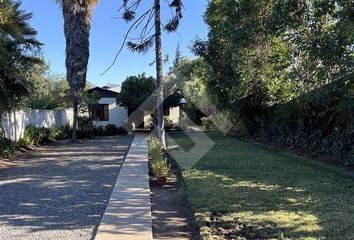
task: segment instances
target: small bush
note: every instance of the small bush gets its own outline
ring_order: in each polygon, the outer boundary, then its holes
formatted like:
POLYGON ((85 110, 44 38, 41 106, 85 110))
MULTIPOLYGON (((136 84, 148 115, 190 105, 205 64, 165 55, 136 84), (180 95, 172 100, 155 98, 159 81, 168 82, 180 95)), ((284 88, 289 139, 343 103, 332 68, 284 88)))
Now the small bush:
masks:
POLYGON ((49 139, 54 140, 59 140, 64 139, 68 137, 68 135, 64 127, 60 128, 50 128, 49 130, 50 132, 49 139))
POLYGON ((92 136, 93 131, 94 127, 93 123, 90 118, 89 118, 85 116, 81 116, 83 117, 78 117, 78 129, 77 134, 78 138, 91 138, 92 136))
POLYGON ((13 159, 17 157, 18 153, 17 147, 15 143, 10 140, 6 138, 1 137, 0 140, 0 157, 11 159, 13 159))
POLYGON ((117 127, 116 125, 112 124, 108 124, 107 126, 106 124, 105 131, 106 135, 124 135, 128 134, 128 131, 123 127, 117 127))
POLYGON ((93 129, 93 134, 97 136, 104 136, 105 134, 105 130, 103 126, 98 126, 93 129))
POLYGON ((151 170, 153 174, 156 178, 161 178, 166 177, 170 169, 170 165, 168 164, 167 160, 163 159, 161 160, 155 160, 151 161, 150 166, 151 170))
POLYGON ((27 146, 38 145, 41 141, 41 136, 42 136, 39 128, 35 127, 35 125, 33 124, 29 124, 25 129, 23 138, 19 141, 21 146, 27 146))
POLYGON ((18 144, 23 147, 25 147, 42 144, 46 142, 48 142, 52 140, 59 140, 68 137, 69 133, 70 132, 69 127, 53 128, 38 128, 33 124, 31 124, 25 127, 27 128, 25 129, 23 138, 19 140, 18 144))
POLYGON ((164 117, 164 127, 166 131, 170 131, 174 126, 173 122, 168 118, 166 117, 164 117))
POLYGON ((149 155, 152 160, 160 160, 165 158, 165 154, 164 147, 159 143, 158 139, 154 137, 150 137, 148 140, 148 143, 149 155))
POLYGON ((154 137, 151 137, 148 139, 148 143, 149 155, 151 159, 150 164, 150 169, 153 174, 156 178, 159 178, 166 177, 170 169, 170 166, 167 161, 167 158, 163 145, 159 143, 158 139, 154 137))
POLYGON ((123 127, 119 127, 117 131, 118 134, 121 135, 127 135, 128 133, 128 131, 123 127))
MULTIPOLYGON (((165 115, 164 120, 164 127, 166 131, 170 131, 174 126, 173 122, 167 117, 165 115)), ((150 125, 150 129, 152 129, 156 128, 158 122, 157 117, 157 115, 155 114, 151 114, 152 121, 150 125)))
POLYGON ((109 124, 105 126, 105 130, 108 136, 109 135, 117 135, 118 133, 118 127, 116 125, 112 124, 109 124))
POLYGON ((50 141, 51 129, 42 127, 42 128, 39 129, 40 138, 40 142, 38 144, 46 142, 49 142, 50 141))

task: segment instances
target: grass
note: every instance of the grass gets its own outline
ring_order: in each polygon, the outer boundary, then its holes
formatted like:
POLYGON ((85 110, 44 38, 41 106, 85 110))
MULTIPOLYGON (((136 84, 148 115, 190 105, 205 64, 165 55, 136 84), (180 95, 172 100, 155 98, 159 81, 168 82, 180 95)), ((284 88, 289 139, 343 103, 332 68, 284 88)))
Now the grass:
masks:
MULTIPOLYGON (((207 134, 215 143, 214 147, 192 168, 183 170, 183 175, 187 190, 187 194, 203 239, 335 239, 348 240, 354 239, 354 175, 331 166, 284 151, 276 151, 266 145, 251 143, 225 136, 218 132, 208 132, 207 134)), ((191 142, 188 136, 183 134, 171 134, 172 138, 184 149, 190 148, 191 142)))

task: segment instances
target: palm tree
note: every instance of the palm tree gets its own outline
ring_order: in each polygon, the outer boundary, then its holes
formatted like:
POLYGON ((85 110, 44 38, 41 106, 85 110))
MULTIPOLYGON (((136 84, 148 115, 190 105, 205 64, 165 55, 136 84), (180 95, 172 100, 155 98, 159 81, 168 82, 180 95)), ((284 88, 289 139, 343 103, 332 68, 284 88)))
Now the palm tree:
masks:
POLYGON ((34 65, 42 63, 39 52, 41 44, 36 38, 37 32, 30 26, 28 21, 32 18, 32 13, 27 13, 20 9, 21 1, 2 0, 0 2, 0 85, 0 124, 1 122, 1 113, 8 110, 22 97, 30 94, 32 86, 29 77, 34 65))
POLYGON ((89 58, 89 36, 91 24, 92 14, 95 6, 98 2, 98 0, 60 0, 64 21, 64 31, 66 39, 66 58, 67 80, 69 82, 72 101, 74 114, 72 141, 77 142, 76 134, 78 114, 78 107, 86 82, 87 67, 89 58))

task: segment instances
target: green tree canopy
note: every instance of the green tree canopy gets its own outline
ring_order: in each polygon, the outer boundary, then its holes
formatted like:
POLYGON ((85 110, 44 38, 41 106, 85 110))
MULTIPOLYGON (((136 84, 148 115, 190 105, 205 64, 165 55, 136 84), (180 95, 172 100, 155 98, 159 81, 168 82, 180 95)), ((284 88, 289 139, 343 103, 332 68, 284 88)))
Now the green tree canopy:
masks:
POLYGON ((203 82, 219 108, 227 111, 233 116, 236 130, 242 133, 265 140, 297 147, 312 151, 323 151, 348 156, 354 149, 352 145, 353 133, 350 127, 353 123, 354 53, 353 43, 354 37, 354 6, 351 1, 339 0, 330 1, 320 0, 270 0, 211 0, 205 14, 205 20, 209 27, 208 40, 196 40, 193 51, 202 56, 211 69, 203 82))
POLYGON ((127 107, 130 113, 137 109, 140 105, 152 95, 156 89, 156 85, 154 77, 147 77, 143 74, 136 76, 130 76, 124 81, 122 85, 121 90, 117 97, 117 103, 122 106, 127 107))

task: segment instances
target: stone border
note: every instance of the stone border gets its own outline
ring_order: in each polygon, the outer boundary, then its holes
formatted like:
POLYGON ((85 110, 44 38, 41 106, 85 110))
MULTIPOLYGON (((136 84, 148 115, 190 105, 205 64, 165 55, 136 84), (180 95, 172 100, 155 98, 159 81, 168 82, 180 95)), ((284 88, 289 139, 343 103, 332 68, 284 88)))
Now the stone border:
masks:
POLYGON ((119 174, 110 198, 94 239, 97 240, 153 240, 152 229, 151 207, 150 194, 150 190, 148 170, 148 154, 146 134, 136 134, 119 174))

